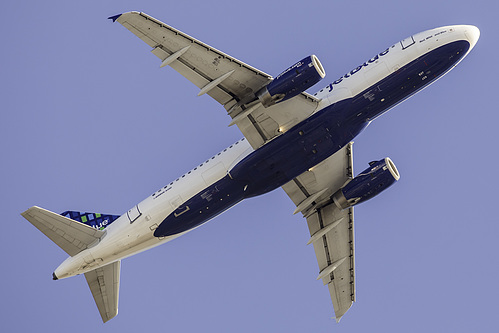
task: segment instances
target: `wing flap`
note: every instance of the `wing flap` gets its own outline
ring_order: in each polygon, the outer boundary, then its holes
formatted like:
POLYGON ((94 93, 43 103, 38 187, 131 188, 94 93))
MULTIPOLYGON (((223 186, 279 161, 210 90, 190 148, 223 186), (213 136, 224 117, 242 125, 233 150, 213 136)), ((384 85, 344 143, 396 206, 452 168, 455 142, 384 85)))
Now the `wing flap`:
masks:
POLYGON ((353 208, 342 210, 338 209, 331 199, 332 194, 353 176, 353 168, 352 153, 353 143, 350 143, 332 156, 282 187, 285 191, 306 218, 311 237, 308 244, 312 243, 314 248, 319 267, 318 279, 322 279, 324 285, 328 286, 337 322, 345 314, 355 300, 355 265, 354 242, 354 223, 353 208))
MULTIPOLYGON (((353 177, 353 162, 352 158, 353 142, 351 142, 330 157, 302 174, 288 183, 282 186, 284 190, 294 203, 297 206, 312 195, 326 189, 320 197, 316 199, 316 204, 328 198, 349 179, 353 177)), ((307 212, 311 210, 315 206, 309 206, 307 210, 301 212, 307 217, 307 212)))
POLYGON ((113 263, 89 272, 84 274, 103 321, 106 322, 114 317, 118 314, 119 291, 120 273, 120 261, 118 261, 113 263))
POLYGON ((161 60, 161 67, 168 65, 201 89, 200 93, 204 93, 203 88, 207 88, 206 93, 225 107, 232 120, 231 124, 236 124, 254 149, 258 148, 308 117, 318 108, 319 100, 307 93, 303 93, 287 101, 265 108, 258 101, 256 93, 272 80, 271 76, 180 31, 143 13, 135 12, 129 12, 111 18, 120 23, 152 48, 151 52, 161 60))
POLYGON ((214 79, 232 70, 238 69, 234 74, 216 89, 211 90, 208 94, 220 103, 224 105, 234 98, 240 99, 254 92, 270 81, 271 76, 248 65, 188 35, 164 23, 157 20, 146 14, 137 12, 130 12, 122 14, 117 21, 153 48, 153 53, 162 61, 176 52, 190 45, 188 50, 175 61, 170 64, 170 66, 196 85, 200 89, 214 79))
POLYGON ((353 208, 341 211, 333 203, 321 208, 306 219, 311 233, 315 233, 322 229, 330 226, 336 224, 333 228, 324 235, 313 242, 314 249, 319 266, 319 277, 325 270, 327 274, 323 275, 322 280, 324 285, 328 285, 337 321, 345 314, 355 300, 355 270, 354 237, 353 208), (329 266, 333 269, 328 270, 329 266))
POLYGON ((104 235, 105 231, 98 230, 84 224, 36 206, 34 206, 25 211, 21 215, 37 228, 55 243, 65 251, 68 255, 73 256, 87 248, 93 243, 98 240, 104 235))

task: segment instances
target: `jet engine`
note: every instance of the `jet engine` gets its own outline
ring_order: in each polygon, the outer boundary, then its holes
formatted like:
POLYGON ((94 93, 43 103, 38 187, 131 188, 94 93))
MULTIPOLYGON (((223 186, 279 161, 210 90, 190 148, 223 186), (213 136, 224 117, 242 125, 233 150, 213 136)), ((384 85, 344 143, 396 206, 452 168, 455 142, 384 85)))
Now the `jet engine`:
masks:
POLYGON ((275 78, 267 85, 258 91, 256 94, 258 98, 265 108, 293 97, 301 93, 317 83, 326 76, 322 65, 319 60, 315 55, 311 55, 296 63, 284 71, 275 78))
POLYGON ((394 182, 399 180, 400 176, 397 169, 389 157, 379 161, 370 162, 369 167, 347 183, 333 195, 333 200, 337 207, 341 209, 345 209, 353 206, 359 203, 369 200, 383 191, 393 184, 394 182))

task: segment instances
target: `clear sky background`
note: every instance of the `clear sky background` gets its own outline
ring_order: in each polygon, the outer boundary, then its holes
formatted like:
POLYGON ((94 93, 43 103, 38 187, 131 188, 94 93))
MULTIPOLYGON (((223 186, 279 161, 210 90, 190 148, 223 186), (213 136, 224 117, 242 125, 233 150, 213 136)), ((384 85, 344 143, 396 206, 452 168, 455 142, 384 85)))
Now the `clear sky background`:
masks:
POLYGON ((0 68, 0 122, 2 231, 0 235, 0 332, 422 332, 492 332, 497 328, 499 290, 497 192, 498 138, 499 111, 497 106, 498 2, 487 0, 463 1, 265 1, 10 1, 2 4, 0 68), (308 54, 317 54, 328 76, 309 92, 315 92, 394 43, 417 32, 449 24, 472 24, 481 28, 481 38, 472 53, 445 77, 375 121, 354 142, 355 174, 366 168, 368 162, 390 156, 401 173, 400 181, 383 194, 355 209, 357 301, 337 325, 328 291, 317 278, 318 268, 313 248, 305 245, 309 237, 306 221, 293 213, 294 205, 281 189, 243 203, 182 238, 122 261, 119 315, 104 326, 83 276, 52 282, 51 274, 67 255, 19 214, 34 204, 56 212, 71 210, 121 214, 165 184, 242 137, 221 106, 207 96, 197 97, 197 88, 170 68, 159 68, 160 63, 144 42, 106 17, 132 10, 142 11, 274 76, 308 54))

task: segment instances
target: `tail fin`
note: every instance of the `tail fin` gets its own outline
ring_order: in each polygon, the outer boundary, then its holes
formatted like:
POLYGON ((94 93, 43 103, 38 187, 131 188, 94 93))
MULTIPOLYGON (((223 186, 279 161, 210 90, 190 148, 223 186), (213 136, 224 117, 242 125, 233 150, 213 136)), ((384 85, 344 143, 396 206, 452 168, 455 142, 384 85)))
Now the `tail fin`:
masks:
POLYGON ((59 215, 61 215, 71 219, 82 223, 99 230, 103 230, 113 222, 121 216, 119 215, 114 215, 93 213, 73 211, 65 211, 59 215))
POLYGON ((104 231, 76 221, 69 218, 47 210, 34 206, 25 211, 21 215, 25 218, 49 238, 67 253, 71 256, 75 255, 89 247, 93 243, 100 239, 104 235, 104 231))
MULTIPOLYGON (((97 241, 105 234, 104 228, 119 217, 115 215, 108 215, 89 213, 82 213, 71 211, 67 211, 60 215, 56 213, 34 206, 20 214, 60 247, 69 255, 73 256, 84 250, 97 241)), ((119 286, 120 274, 120 261, 118 261, 85 273, 85 277, 89 286, 103 321, 105 322, 116 316, 118 312, 119 286)), ((58 279, 54 273, 54 279, 58 279)))

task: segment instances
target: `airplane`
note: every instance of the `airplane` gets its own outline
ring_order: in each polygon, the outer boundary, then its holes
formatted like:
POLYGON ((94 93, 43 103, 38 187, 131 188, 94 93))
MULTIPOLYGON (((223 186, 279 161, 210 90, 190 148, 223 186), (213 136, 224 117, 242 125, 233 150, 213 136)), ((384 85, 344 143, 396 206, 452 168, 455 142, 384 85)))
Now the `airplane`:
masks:
POLYGON ((337 323, 355 301, 354 206, 374 197, 399 180, 400 175, 393 161, 388 157, 369 163, 369 167, 354 177, 353 172, 353 139, 375 119, 390 109, 434 82, 456 66, 474 47, 480 36, 479 28, 469 25, 444 26, 418 33, 389 46, 312 95, 305 91, 325 77, 324 67, 315 55, 307 56, 274 77, 240 61, 144 13, 133 11, 110 17, 113 22, 118 22, 150 46, 153 54, 159 58, 161 67, 170 66, 198 87, 200 96, 205 94, 222 104, 230 118, 229 126, 237 125, 244 137, 158 190, 122 215, 67 211, 59 214, 34 206, 22 213, 24 217, 66 252, 69 256, 53 273, 53 280, 84 274, 104 323, 117 315, 121 260, 174 239, 200 226, 245 199, 261 195, 282 187, 296 206, 294 214, 301 213, 306 219, 311 236, 307 244, 313 244, 319 267, 318 279, 328 286, 337 323))

